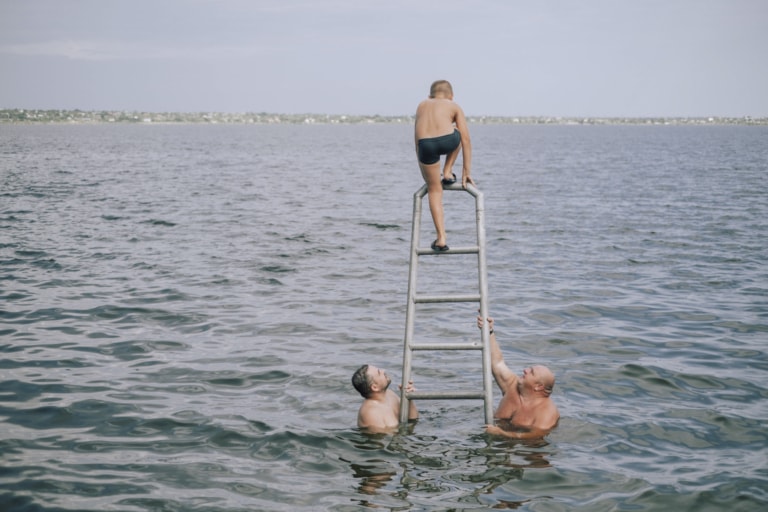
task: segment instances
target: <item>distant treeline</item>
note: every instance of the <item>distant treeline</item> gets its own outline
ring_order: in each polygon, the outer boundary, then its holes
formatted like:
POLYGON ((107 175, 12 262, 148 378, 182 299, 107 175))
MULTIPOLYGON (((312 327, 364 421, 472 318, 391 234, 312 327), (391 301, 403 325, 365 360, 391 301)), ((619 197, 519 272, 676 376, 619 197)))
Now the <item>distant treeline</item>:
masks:
MULTIPOLYGON (((0 113, 0 123, 73 123, 77 124, 100 123, 193 123, 226 124, 364 124, 389 123, 413 123, 413 116, 298 114, 253 113, 181 112, 94 111, 64 110, 2 109, 0 113)), ((562 117, 530 116, 476 116, 468 115, 468 122, 475 124, 550 124, 573 125, 577 124, 592 125, 630 124, 657 125, 768 125, 768 117, 756 118, 747 116, 743 117, 562 117)))

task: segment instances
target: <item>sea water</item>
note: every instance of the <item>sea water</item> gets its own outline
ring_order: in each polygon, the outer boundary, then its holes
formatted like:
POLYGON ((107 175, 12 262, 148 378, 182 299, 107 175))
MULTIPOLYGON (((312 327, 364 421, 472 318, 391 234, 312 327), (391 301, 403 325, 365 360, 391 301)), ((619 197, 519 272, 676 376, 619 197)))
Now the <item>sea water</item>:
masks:
MULTIPOLYGON (((485 436, 482 401, 418 402, 421 418, 415 425, 391 435, 369 435, 355 428, 360 398, 349 383, 352 372, 365 362, 386 368, 396 388, 401 369, 414 194, 423 183, 416 164, 410 125, 111 125, 0 125, 0 510, 11 511, 464 510, 511 508, 536 511, 589 510, 755 511, 768 505, 767 358, 768 326, 768 128, 740 126, 552 126, 472 125, 473 176, 485 199, 490 310, 507 364, 517 372, 531 363, 547 364, 558 377, 553 398, 563 416, 557 429, 541 441, 517 442, 485 436)), ((422 391, 479 386, 480 362, 476 354, 417 354, 414 383, 422 391)), ((444 304, 418 309, 415 334, 425 341, 477 340, 476 305, 444 304)), ((478 263, 469 256, 428 257, 419 286, 441 292, 476 292, 478 263)), ((474 203, 464 191, 449 191, 444 195, 449 246, 473 243, 474 203)), ((426 203, 420 230, 425 247, 434 234, 426 203)))

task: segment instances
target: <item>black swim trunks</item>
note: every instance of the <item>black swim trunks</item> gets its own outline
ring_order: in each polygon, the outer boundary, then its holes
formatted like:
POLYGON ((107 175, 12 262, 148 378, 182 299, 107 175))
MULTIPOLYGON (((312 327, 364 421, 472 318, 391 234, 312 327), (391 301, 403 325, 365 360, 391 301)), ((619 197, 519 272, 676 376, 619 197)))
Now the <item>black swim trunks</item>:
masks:
POLYGON ((459 146, 461 140, 459 131, 455 128, 454 133, 437 137, 421 139, 418 142, 418 158, 421 163, 428 165, 436 163, 440 160, 440 156, 451 152, 459 146))

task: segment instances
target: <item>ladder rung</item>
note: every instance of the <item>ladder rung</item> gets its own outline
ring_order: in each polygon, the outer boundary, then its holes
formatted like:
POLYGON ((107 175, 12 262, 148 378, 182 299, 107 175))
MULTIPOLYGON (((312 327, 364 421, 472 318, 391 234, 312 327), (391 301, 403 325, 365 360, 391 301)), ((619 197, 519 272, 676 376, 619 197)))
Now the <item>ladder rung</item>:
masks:
POLYGON ((431 350, 482 350, 483 348, 482 344, 478 343, 468 343, 464 344, 454 343, 436 343, 432 344, 419 344, 415 345, 413 344, 409 345, 410 350, 416 351, 417 350, 422 350, 426 351, 431 350))
POLYGON ((472 392, 435 392, 431 393, 425 392, 415 392, 406 394, 406 397, 410 400, 421 400, 454 399, 484 399, 485 397, 484 393, 472 392))
POLYGON ((434 303, 457 302, 480 302, 481 298, 480 294, 473 294, 471 295, 417 295, 413 298, 415 303, 434 303))
POLYGON ((415 252, 419 255, 428 255, 451 254, 477 254, 479 251, 479 246, 466 246, 460 247, 450 248, 446 251, 439 252, 431 249, 432 248, 418 248, 415 252))

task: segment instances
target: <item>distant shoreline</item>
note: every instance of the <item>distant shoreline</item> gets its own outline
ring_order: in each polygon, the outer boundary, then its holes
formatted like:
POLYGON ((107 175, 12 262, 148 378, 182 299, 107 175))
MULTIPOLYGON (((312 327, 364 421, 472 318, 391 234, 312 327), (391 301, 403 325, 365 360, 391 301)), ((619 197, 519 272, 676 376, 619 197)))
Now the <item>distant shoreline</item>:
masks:
MULTIPOLYGON (((414 116, 348 115, 305 114, 241 113, 102 111, 12 109, 0 109, 0 124, 113 124, 117 123, 136 124, 412 124, 414 116)), ((467 115, 469 124, 565 125, 768 125, 768 117, 642 117, 566 117, 544 116, 477 116, 467 115)))

